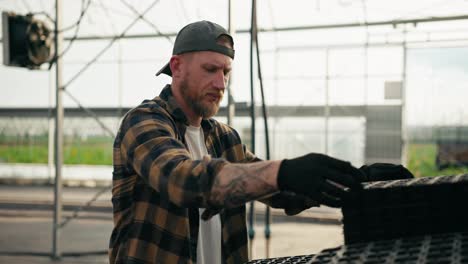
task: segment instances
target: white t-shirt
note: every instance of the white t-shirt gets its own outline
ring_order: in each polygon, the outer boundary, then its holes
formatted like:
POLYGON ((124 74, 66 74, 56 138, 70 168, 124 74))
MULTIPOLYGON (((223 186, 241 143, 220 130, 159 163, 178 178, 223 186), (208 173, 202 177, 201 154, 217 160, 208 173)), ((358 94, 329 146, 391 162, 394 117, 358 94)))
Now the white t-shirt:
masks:
MULTIPOLYGON (((200 225, 197 246, 197 264, 221 263, 221 222, 218 214, 207 221, 202 220, 201 218, 204 208, 200 208, 199 210, 200 220, 199 218, 200 225)), ((201 127, 188 126, 185 135, 185 139, 187 143, 189 151, 191 154, 193 159, 197 160, 201 160, 203 156, 208 155, 207 149, 205 143, 203 132, 201 127)))

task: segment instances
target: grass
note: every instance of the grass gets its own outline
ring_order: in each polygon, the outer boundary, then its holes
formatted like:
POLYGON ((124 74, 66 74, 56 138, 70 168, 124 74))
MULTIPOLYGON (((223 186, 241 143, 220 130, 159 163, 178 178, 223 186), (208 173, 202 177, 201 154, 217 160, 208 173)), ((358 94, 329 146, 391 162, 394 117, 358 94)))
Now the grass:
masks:
MULTIPOLYGON (((65 139, 64 148, 64 164, 112 165, 112 145, 113 139, 106 137, 92 137, 87 139, 71 138, 65 139)), ((42 136, 31 138, 21 138, 0 136, 0 162, 13 163, 48 163, 48 149, 47 136, 42 136)), ((436 151, 436 144, 409 144, 407 167, 416 177, 459 174, 464 173, 468 173, 468 167, 462 168, 449 168, 442 170, 438 170, 435 163, 436 151)))
POLYGON ((88 143, 75 143, 77 142, 64 146, 64 164, 78 164, 101 165, 112 165, 112 142, 88 143))
POLYGON ((468 173, 468 167, 452 168, 447 168, 442 170, 438 170, 435 163, 436 153, 437 149, 435 144, 410 144, 408 150, 408 159, 407 166, 410 171, 417 177, 427 176, 450 175, 465 173, 468 173))
MULTIPOLYGON (((65 140, 63 154, 64 164, 77 164, 100 165, 112 165, 112 139, 108 138, 89 138, 91 139, 83 140, 72 139, 65 140)), ((48 163, 48 146, 47 141, 35 138, 37 139, 16 141, 8 140, 0 140, 0 162, 13 163, 48 163)))

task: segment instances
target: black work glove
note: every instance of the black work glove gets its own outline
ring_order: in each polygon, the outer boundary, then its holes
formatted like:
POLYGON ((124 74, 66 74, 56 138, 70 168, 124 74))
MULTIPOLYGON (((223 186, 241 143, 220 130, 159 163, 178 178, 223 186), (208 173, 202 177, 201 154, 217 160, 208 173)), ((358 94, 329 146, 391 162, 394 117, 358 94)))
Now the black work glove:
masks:
POLYGON ((388 180, 409 179, 414 178, 414 176, 408 169, 401 165, 392 164, 388 163, 376 163, 369 165, 364 165, 358 169, 366 175, 366 181, 384 181, 388 180))
POLYGON ((342 204, 342 199, 349 194, 351 189, 362 189, 360 182, 365 181, 365 176, 356 168, 347 162, 330 157, 326 155, 314 153, 311 153, 304 156, 292 159, 286 159, 282 161, 279 169, 277 182, 278 186, 281 191, 289 191, 304 195, 322 204, 333 207, 340 207, 342 204))
POLYGON ((303 211, 312 207, 319 206, 319 203, 303 195, 298 194, 290 192, 280 192, 265 200, 264 202, 273 208, 284 209, 285 214, 290 216, 298 214, 303 211))

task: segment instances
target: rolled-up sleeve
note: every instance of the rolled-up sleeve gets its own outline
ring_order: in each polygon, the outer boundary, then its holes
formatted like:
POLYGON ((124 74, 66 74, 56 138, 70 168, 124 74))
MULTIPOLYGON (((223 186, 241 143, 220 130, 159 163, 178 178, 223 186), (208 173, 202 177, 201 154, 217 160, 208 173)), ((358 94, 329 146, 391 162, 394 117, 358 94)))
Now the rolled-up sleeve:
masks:
POLYGON ((177 139, 177 134, 174 122, 164 112, 144 111, 135 110, 127 115, 123 122, 125 130, 121 143, 121 150, 128 169, 133 170, 146 183, 159 193, 162 199, 166 199, 175 204, 182 207, 209 207, 217 202, 210 201, 210 192, 215 178, 224 165, 228 163, 225 159, 215 159, 208 156, 201 160, 193 160, 182 142, 177 139))

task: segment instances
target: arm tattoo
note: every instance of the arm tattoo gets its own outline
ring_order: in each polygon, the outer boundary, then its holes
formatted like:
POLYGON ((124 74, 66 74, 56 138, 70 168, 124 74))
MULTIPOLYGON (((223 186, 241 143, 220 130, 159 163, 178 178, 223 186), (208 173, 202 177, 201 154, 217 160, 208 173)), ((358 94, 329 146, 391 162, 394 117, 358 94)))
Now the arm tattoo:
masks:
POLYGON ((272 180, 276 181, 277 169, 272 162, 267 161, 265 162, 259 162, 251 164, 227 164, 215 179, 212 189, 212 194, 211 199, 214 203, 228 207, 234 207, 259 198, 274 194, 277 190, 276 186, 270 183, 272 180))

